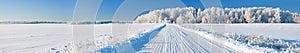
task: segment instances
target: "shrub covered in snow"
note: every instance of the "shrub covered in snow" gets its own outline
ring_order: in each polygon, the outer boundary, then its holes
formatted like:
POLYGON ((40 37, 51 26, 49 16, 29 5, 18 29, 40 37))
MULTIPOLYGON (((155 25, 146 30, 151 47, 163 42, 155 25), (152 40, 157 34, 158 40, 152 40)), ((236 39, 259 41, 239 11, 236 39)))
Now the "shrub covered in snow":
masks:
POLYGON ((259 49, 273 49, 278 52, 300 52, 299 50, 300 46, 300 42, 298 41, 291 41, 280 39, 271 39, 271 38, 259 35, 252 35, 254 36, 248 35, 234 34, 230 34, 226 33, 228 34, 224 34, 224 37, 228 40, 236 43, 240 43, 250 47, 262 47, 259 49))
POLYGON ((209 8, 204 9, 206 10, 201 11, 200 9, 196 9, 191 7, 186 7, 184 8, 170 8, 158 10, 155 10, 151 11, 147 14, 142 15, 138 16, 135 22, 136 23, 176 23, 180 24, 185 23, 293 23, 295 15, 299 15, 296 13, 290 13, 289 11, 285 11, 281 10, 278 8, 257 7, 247 8, 213 8, 215 7, 209 8))

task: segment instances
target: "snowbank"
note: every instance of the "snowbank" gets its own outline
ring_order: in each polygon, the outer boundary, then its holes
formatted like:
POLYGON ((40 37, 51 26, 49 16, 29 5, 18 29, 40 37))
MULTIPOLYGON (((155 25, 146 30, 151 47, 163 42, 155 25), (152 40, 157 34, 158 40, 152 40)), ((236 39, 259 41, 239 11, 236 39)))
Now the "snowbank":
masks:
POLYGON ((299 52, 300 48, 300 42, 295 40, 290 40, 278 39, 274 39, 260 35, 247 35, 235 34, 231 34, 227 33, 223 35, 227 40, 231 42, 240 44, 246 46, 257 49, 266 51, 267 52, 294 52, 299 53, 300 51, 299 52))
POLYGON ((119 42, 109 45, 106 46, 97 50, 97 52, 106 53, 121 53, 119 52, 131 53, 141 50, 144 46, 144 44, 148 43, 153 37, 154 36, 158 33, 158 31, 162 30, 162 27, 163 29, 166 25, 165 24, 163 25, 158 27, 154 29, 147 32, 145 32, 137 35, 139 36, 137 37, 130 38, 130 39, 125 41, 119 42))
POLYGON ((142 15, 138 16, 135 22, 136 23, 176 23, 180 24, 185 23, 294 23, 294 18, 298 16, 299 14, 281 10, 278 8, 257 7, 245 8, 217 8, 211 7, 213 8, 208 8, 202 11, 200 9, 196 9, 191 7, 187 7, 183 8, 171 8, 156 10, 151 11, 147 14, 142 15))

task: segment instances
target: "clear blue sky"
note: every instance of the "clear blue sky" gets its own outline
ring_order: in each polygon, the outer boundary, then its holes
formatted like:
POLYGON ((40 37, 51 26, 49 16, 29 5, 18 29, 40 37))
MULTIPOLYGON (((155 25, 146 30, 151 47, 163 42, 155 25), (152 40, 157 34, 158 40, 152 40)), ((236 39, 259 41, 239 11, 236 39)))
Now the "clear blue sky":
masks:
MULTIPOLYGON (((0 19, 1 21, 5 20, 9 21, 22 20, 42 20, 61 21, 68 21, 72 20, 73 13, 77 0, 0 0, 0 19)), ((132 19, 136 16, 138 15, 135 15, 141 13, 144 11, 149 11, 149 10, 166 8, 175 7, 186 7, 184 6, 199 8, 204 9, 204 8, 200 0, 148 0, 103 0, 101 5, 98 11, 97 18, 97 20, 102 20, 123 19, 132 19), (119 13, 114 13, 117 12, 119 13)), ((300 0, 220 0, 223 8, 230 8, 251 7, 269 7, 280 8, 283 10, 288 10, 292 12, 300 12, 300 0)))
POLYGON ((69 20, 71 17, 73 13, 73 10, 75 6, 76 2, 76 0, 0 0, 0 20, 69 20))

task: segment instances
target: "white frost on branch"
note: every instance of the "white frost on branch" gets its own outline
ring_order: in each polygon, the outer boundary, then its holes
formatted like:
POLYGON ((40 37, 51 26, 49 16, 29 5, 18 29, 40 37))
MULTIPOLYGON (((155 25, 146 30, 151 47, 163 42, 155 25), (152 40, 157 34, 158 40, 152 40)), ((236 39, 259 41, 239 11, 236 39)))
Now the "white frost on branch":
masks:
POLYGON ((295 15, 299 15, 296 13, 292 13, 288 11, 283 11, 278 8, 257 7, 245 8, 219 8, 211 7, 213 8, 208 8, 202 11, 200 9, 196 9, 191 7, 186 7, 184 8, 171 8, 156 10, 151 11, 147 14, 142 15, 137 17, 135 23, 175 23, 179 24, 188 23, 293 23, 295 15))
POLYGON ((194 12, 195 9, 191 7, 187 7, 185 8, 170 8, 158 10, 155 10, 151 11, 147 14, 146 14, 139 16, 138 17, 136 20, 137 23, 167 23, 165 22, 171 23, 175 22, 177 18, 181 15, 186 19, 190 18, 194 18, 193 15, 187 15, 190 14, 193 12, 194 12), (189 17, 184 17, 187 16, 189 17))

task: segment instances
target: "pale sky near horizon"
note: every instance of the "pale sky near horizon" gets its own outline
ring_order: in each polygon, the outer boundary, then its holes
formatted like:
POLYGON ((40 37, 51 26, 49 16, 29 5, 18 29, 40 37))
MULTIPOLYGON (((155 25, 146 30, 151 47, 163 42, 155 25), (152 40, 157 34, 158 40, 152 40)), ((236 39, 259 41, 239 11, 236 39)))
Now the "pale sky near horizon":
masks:
MULTIPOLYGON (((68 21, 72 20, 73 12, 76 5, 77 0, 0 0, 0 20, 3 21, 7 21, 28 20, 41 20, 60 21, 68 21)), ((139 14, 142 12, 136 12, 136 10, 144 10, 144 11, 156 9, 170 8, 177 7, 192 7, 204 9, 203 5, 200 0, 150 0, 152 1, 146 0, 103 0, 101 5, 98 11, 97 18, 97 20, 108 20, 117 19, 112 17, 117 17, 120 19, 130 19, 134 18, 133 15, 138 16, 134 14, 139 14), (120 17, 124 17, 125 18, 120 18, 120 17), (117 12, 119 13, 114 13, 117 12)), ((252 7, 268 7, 279 8, 283 10, 288 10, 292 12, 300 12, 300 0, 220 0, 220 2, 223 8, 231 8, 252 7)))

